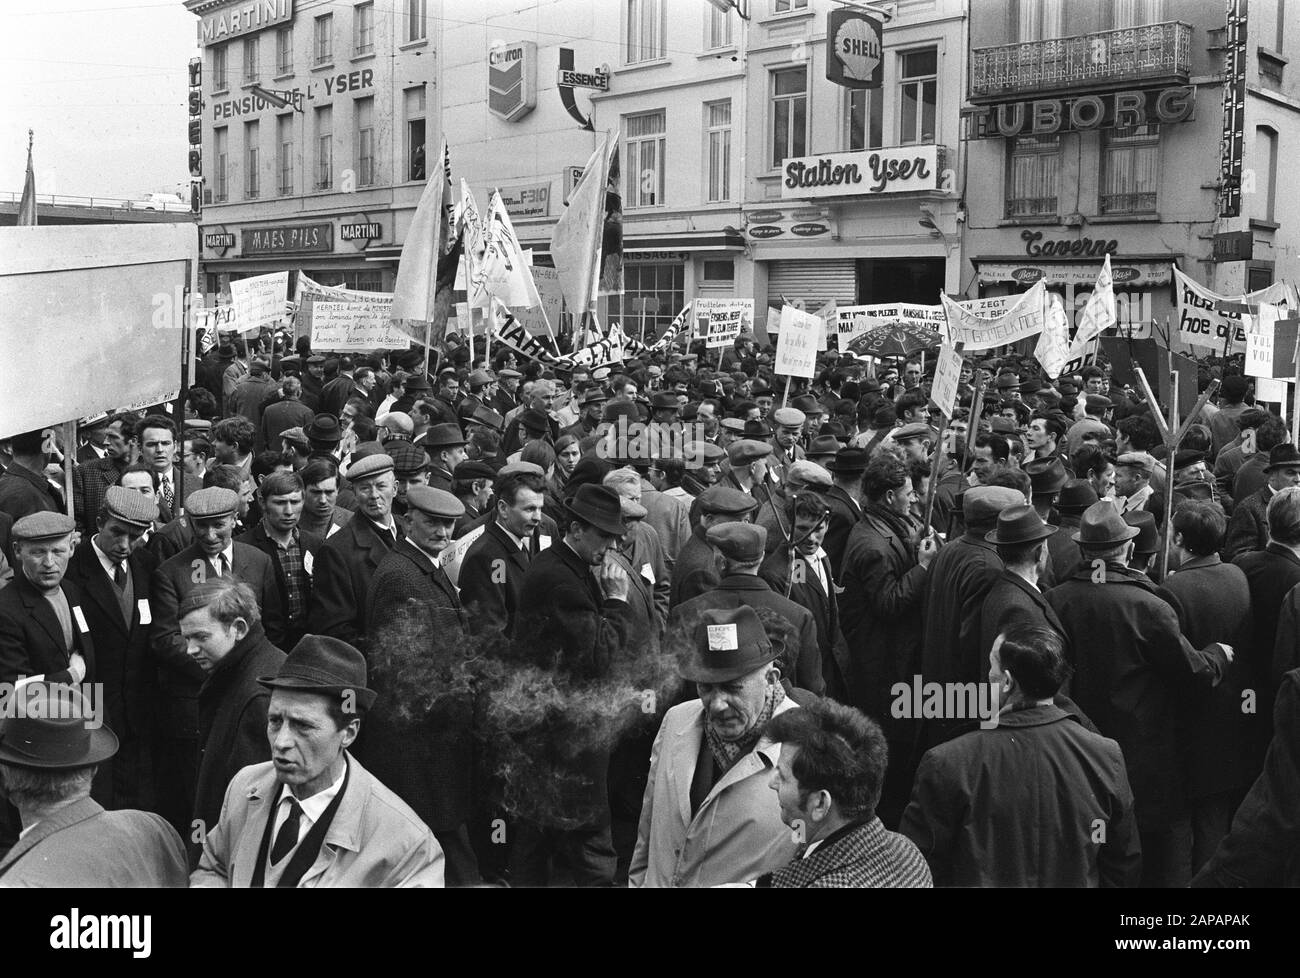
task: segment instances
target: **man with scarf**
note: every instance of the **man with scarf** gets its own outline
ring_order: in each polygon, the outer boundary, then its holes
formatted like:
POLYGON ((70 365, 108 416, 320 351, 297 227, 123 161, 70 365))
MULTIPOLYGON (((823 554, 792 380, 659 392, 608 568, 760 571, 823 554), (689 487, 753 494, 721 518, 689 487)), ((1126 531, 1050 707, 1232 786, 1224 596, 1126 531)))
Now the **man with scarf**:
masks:
POLYGON ((778 656, 753 608, 743 606, 734 609, 705 611, 694 630, 691 650, 678 665, 681 677, 695 683, 700 698, 671 708, 664 718, 652 750, 651 766, 629 878, 632 887, 703 887, 748 881, 786 865, 797 853, 795 837, 782 821, 780 806, 768 785, 782 748, 762 735, 768 719, 798 707, 786 698, 773 660, 778 656))

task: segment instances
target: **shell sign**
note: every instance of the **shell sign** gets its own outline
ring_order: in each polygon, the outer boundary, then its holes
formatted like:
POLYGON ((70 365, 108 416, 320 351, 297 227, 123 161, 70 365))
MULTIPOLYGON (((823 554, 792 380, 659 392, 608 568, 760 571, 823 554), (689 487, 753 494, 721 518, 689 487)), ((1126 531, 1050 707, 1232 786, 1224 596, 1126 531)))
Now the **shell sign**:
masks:
POLYGON ((853 9, 841 8, 827 14, 827 42, 826 77, 831 82, 848 88, 865 89, 880 88, 882 83, 883 43, 881 22, 853 9))

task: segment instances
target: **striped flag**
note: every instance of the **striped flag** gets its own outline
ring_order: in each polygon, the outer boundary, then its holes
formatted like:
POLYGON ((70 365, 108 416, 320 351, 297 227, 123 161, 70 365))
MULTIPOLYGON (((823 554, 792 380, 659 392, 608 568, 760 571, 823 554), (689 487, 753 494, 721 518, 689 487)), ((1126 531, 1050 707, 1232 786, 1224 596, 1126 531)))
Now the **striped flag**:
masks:
POLYGON ((689 314, 693 304, 688 302, 663 334, 649 349, 656 351, 666 349, 679 337, 689 324, 689 314))

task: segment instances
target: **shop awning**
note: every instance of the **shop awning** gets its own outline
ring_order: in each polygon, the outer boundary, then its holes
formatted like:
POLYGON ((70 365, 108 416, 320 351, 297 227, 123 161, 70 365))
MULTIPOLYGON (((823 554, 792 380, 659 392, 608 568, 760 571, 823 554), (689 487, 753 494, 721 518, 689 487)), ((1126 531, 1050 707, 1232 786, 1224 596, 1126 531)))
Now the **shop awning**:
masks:
MULTIPOLYGON (((1020 260, 1013 257, 974 257, 971 262, 976 266, 978 281, 982 283, 1008 282, 1028 286, 1044 279, 1048 285, 1090 286, 1094 284, 1101 265, 1101 260, 1071 261, 1020 260)), ((1141 288, 1169 284, 1171 277, 1172 263, 1180 259, 1181 255, 1166 256, 1111 257, 1111 266, 1114 283, 1117 288, 1141 288)))

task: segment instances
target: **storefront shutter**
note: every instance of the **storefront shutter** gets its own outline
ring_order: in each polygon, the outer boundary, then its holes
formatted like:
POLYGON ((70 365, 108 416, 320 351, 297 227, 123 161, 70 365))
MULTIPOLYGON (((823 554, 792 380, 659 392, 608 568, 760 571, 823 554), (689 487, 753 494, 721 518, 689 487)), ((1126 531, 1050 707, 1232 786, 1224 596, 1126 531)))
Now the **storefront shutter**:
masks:
POLYGON ((851 257, 847 259, 779 260, 769 263, 768 294, 770 303, 779 303, 782 295, 789 301, 802 300, 811 311, 832 299, 839 305, 851 305, 856 303, 857 293, 855 262, 851 257))

